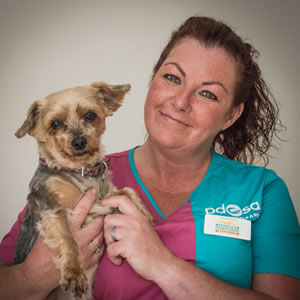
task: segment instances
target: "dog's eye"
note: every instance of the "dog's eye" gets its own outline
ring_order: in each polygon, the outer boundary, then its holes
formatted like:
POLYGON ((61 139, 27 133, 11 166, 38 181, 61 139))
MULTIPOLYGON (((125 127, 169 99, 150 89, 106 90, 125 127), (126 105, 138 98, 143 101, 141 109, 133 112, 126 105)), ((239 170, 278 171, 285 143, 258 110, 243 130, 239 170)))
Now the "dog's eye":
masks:
POLYGON ((89 113, 86 113, 85 118, 87 121, 91 121, 90 122, 95 120, 97 116, 94 112, 88 112, 89 113))
POLYGON ((51 127, 56 130, 62 128, 63 127, 63 123, 61 121, 57 120, 53 120, 51 123, 51 127))

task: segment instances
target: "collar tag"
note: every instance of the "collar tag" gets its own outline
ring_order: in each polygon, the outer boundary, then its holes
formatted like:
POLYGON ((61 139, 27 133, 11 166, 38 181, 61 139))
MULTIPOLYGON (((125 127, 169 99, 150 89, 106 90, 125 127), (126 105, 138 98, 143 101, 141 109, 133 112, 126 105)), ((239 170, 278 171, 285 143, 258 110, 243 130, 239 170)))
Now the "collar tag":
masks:
POLYGON ((251 221, 243 219, 223 216, 217 215, 212 215, 206 214, 204 224, 204 234, 214 235, 232 238, 239 239, 247 240, 251 240, 251 221))

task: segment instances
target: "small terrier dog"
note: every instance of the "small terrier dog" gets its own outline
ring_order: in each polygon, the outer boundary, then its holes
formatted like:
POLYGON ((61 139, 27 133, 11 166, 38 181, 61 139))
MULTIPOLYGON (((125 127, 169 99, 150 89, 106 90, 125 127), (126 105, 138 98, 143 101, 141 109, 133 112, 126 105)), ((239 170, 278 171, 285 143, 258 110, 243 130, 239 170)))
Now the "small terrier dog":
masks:
POLYGON ((97 216, 116 212, 114 208, 101 206, 101 198, 116 195, 127 195, 137 206, 154 226, 154 220, 135 191, 129 188, 118 190, 113 186, 106 164, 103 160, 104 156, 101 144, 101 137, 105 130, 105 119, 119 108, 125 95, 130 89, 130 85, 110 85, 103 82, 96 82, 88 86, 81 86, 67 89, 51 94, 44 99, 33 102, 28 111, 26 119, 21 127, 16 131, 15 135, 20 138, 27 134, 31 135, 37 140, 40 157, 40 163, 30 183, 30 192, 27 198, 28 202, 27 209, 17 240, 15 255, 15 264, 23 262, 34 245, 39 234, 43 236, 46 244, 54 250, 54 261, 61 273, 60 286, 50 295, 51 299, 72 299, 83 296, 87 299, 92 299, 92 282, 97 266, 85 272, 80 251, 70 231, 68 223, 68 216, 81 197, 89 188, 93 187, 97 189, 99 198, 91 208, 83 226, 87 224, 97 216))

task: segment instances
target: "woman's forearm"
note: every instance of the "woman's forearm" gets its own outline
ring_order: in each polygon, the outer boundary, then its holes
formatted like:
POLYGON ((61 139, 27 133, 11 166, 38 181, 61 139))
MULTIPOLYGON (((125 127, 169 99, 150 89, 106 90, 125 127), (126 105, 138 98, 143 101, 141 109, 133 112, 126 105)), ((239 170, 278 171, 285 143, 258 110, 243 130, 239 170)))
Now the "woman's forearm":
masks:
POLYGON ((59 270, 58 270, 53 262, 51 250, 47 247, 42 238, 38 238, 34 246, 26 258, 22 263, 15 265, 7 265, 0 261, 0 299, 17 299, 34 300, 45 299, 48 294, 58 285, 60 276, 59 270))
POLYGON ((0 299, 5 299, 9 300, 11 299, 36 300, 45 299, 49 292, 43 291, 39 285, 28 276, 25 269, 22 264, 10 266, 4 264, 0 262, 0 299))
POLYGON ((181 259, 172 256, 170 256, 169 260, 166 260, 164 265, 160 264, 159 269, 153 281, 160 286, 169 300, 177 300, 187 299, 191 300, 196 299, 203 299, 207 300, 212 299, 228 299, 232 300, 237 299, 237 300, 244 299, 242 300, 253 299, 275 299, 271 297, 261 293, 256 292, 250 289, 241 288, 230 284, 218 279, 205 271, 181 259))

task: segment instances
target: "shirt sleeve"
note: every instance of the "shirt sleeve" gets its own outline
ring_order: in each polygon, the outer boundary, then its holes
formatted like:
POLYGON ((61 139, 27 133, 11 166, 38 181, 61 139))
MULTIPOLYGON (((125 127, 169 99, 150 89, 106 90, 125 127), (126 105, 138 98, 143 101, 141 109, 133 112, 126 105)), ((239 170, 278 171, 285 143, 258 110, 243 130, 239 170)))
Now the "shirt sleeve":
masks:
POLYGON ((277 273, 284 274, 300 278, 300 229, 296 213, 287 188, 283 180, 276 175, 275 172, 268 170, 265 179, 265 185, 263 194, 262 211, 260 218, 253 224, 252 230, 253 264, 253 273, 277 273))
POLYGON ((0 244, 0 261, 1 261, 7 264, 13 264, 14 262, 14 252, 15 250, 17 237, 21 227, 22 222, 26 212, 27 206, 21 211, 21 212, 18 216, 18 217, 15 223, 12 227, 10 231, 4 236, 0 244))

